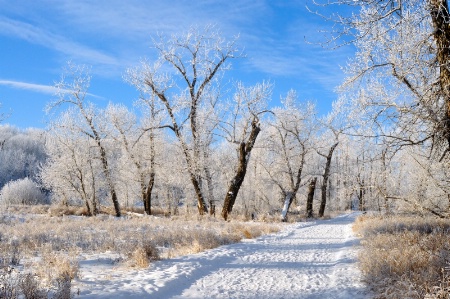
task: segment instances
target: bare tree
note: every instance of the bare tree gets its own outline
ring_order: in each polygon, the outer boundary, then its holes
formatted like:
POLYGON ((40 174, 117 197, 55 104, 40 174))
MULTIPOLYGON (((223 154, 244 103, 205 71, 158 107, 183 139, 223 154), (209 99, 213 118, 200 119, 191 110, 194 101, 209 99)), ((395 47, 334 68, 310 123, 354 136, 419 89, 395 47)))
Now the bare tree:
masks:
POLYGON ((80 198, 85 205, 87 216, 97 215, 99 208, 99 190, 104 187, 103 181, 100 177, 101 173, 99 162, 95 157, 96 145, 92 139, 84 135, 80 135, 77 122, 81 119, 79 114, 72 110, 62 114, 59 120, 54 122, 49 132, 46 148, 49 158, 47 162, 42 167, 40 175, 40 179, 45 187, 52 191, 53 195, 57 198, 62 199, 61 203, 65 206, 69 204, 70 199, 80 198))
POLYGON ((221 215, 226 221, 232 210, 240 188, 243 182, 245 177, 250 156, 258 136, 261 130, 260 123, 260 118, 262 114, 268 112, 266 108, 266 102, 271 97, 272 87, 269 83, 262 83, 248 89, 241 84, 238 85, 237 91, 234 97, 234 104, 233 111, 228 121, 221 124, 221 128, 228 141, 237 145, 238 162, 233 177, 229 183, 221 215))
POLYGON ((77 109, 84 122, 84 126, 77 127, 77 130, 91 139, 95 144, 98 151, 100 162, 101 160, 102 170, 105 177, 117 218, 121 216, 120 206, 110 168, 109 166, 107 150, 104 142, 105 137, 96 122, 100 117, 96 112, 94 107, 86 99, 91 78, 87 67, 83 66, 77 66, 69 63, 67 68, 60 81, 55 85, 58 89, 57 100, 51 103, 47 107, 47 112, 65 104, 68 104, 77 109))
MULTIPOLYGON (((111 126, 110 138, 114 139, 120 145, 121 149, 126 157, 126 164, 130 163, 135 167, 131 167, 132 176, 132 180, 138 183, 140 194, 144 208, 144 212, 151 215, 151 201, 152 193, 155 183, 156 169, 155 171, 156 163, 156 142, 155 129, 144 130, 138 127, 136 116, 123 105, 116 105, 110 104, 105 112, 107 121, 111 126)), ((144 120, 156 120, 156 113, 153 106, 150 105, 150 116, 146 116, 144 120)), ((126 165, 124 171, 130 172, 130 165, 126 165)), ((146 100, 143 104, 150 104, 150 99, 148 103, 146 100)), ((129 182, 124 183, 129 185, 129 182)), ((147 127, 146 123, 144 126, 147 127)))
POLYGON ((160 35, 159 40, 155 40, 154 44, 159 56, 158 60, 152 65, 145 61, 140 69, 129 71, 129 75, 141 86, 145 86, 148 90, 159 99, 167 113, 169 124, 162 126, 172 130, 180 144, 186 163, 189 176, 197 197, 197 204, 200 215, 206 213, 208 209, 202 187, 201 173, 202 169, 200 162, 202 155, 202 140, 199 116, 199 109, 205 102, 206 95, 213 91, 220 72, 227 69, 229 60, 236 57, 237 50, 233 41, 228 43, 223 39, 213 26, 209 26, 201 31, 195 28, 191 28, 188 33, 181 36, 173 36, 169 40, 160 35), (166 73, 167 66, 172 68, 171 73, 166 73), (190 129, 189 133, 185 131, 187 123, 190 129))
POLYGON ((306 156, 312 147, 311 140, 315 125, 315 107, 310 102, 303 105, 297 104, 297 96, 294 91, 290 91, 285 99, 283 99, 284 107, 274 109, 275 120, 269 124, 269 130, 266 136, 265 145, 270 153, 270 159, 262 165, 272 181, 280 190, 284 204, 281 215, 282 221, 287 221, 287 214, 291 205, 295 201, 297 193, 301 185, 306 156))

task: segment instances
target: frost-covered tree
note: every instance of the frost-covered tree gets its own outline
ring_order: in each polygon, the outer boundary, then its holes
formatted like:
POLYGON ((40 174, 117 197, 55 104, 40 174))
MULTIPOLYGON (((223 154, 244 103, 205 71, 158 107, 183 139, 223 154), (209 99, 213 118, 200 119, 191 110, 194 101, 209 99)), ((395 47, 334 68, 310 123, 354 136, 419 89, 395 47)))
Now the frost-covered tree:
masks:
MULTIPOLYGON (((392 157, 397 151, 411 147, 428 157, 428 163, 434 165, 433 169, 445 168, 450 158, 450 20, 448 0, 393 0, 373 1, 359 0, 355 1, 339 0, 332 4, 346 4, 355 8, 354 13, 348 16, 341 14, 335 20, 339 26, 332 38, 349 37, 356 47, 356 54, 346 68, 348 77, 342 88, 342 99, 349 101, 354 107, 348 118, 353 122, 359 122, 360 127, 352 134, 375 139, 375 144, 385 143, 385 157, 392 157)), ((429 176, 441 178, 446 183, 449 178, 430 172, 429 176)), ((427 206, 428 209, 438 212, 435 207, 427 206)))
POLYGON ((145 114, 143 121, 140 127, 137 121, 136 115, 123 105, 117 105, 110 104, 105 112, 106 116, 106 120, 110 127, 109 132, 109 138, 113 139, 120 146, 120 150, 123 152, 122 157, 121 178, 126 180, 122 183, 128 187, 134 183, 138 185, 138 195, 141 199, 143 204, 145 213, 151 215, 151 202, 153 190, 155 186, 156 168, 156 163, 157 155, 161 147, 160 132, 154 128, 157 115, 155 109, 150 100, 143 99, 141 104, 144 105, 149 115, 145 114))
POLYGON ((22 130, 12 126, 6 125, 0 125, 0 188, 10 181, 26 178, 27 177, 36 181, 38 181, 39 168, 41 164, 45 163, 47 156, 45 149, 45 144, 46 134, 43 130, 35 129, 30 129, 22 130))
POLYGON ((287 214, 291 205, 295 200, 305 174, 303 172, 307 156, 312 150, 313 143, 312 139, 316 125, 315 108, 312 103, 299 104, 296 93, 291 90, 283 101, 283 107, 273 109, 274 117, 273 121, 269 123, 269 127, 264 139, 264 145, 267 151, 267 160, 263 162, 262 166, 270 177, 271 182, 277 186, 281 194, 284 205, 282 210, 281 217, 283 221, 287 221, 287 214))
MULTIPOLYGON (((71 130, 76 130, 76 133, 83 134, 95 143, 96 157, 101 161, 101 167, 115 211, 117 217, 121 217, 121 212, 115 184, 109 160, 106 137, 101 126, 100 127, 102 115, 93 105, 87 101, 88 91, 90 84, 91 77, 86 66, 77 66, 69 63, 60 81, 56 84, 56 88, 58 88, 57 99, 48 105, 47 112, 65 104, 69 104, 71 109, 75 109, 78 113, 82 122, 79 125, 68 128, 71 130)), ((65 124, 58 124, 59 127, 63 128, 65 124)))
POLYGON ((78 204, 80 200, 86 207, 87 215, 96 215, 99 210, 99 206, 102 195, 102 189, 105 189, 106 185, 102 171, 102 167, 97 152, 97 146, 94 140, 82 133, 79 129, 84 124, 79 121, 83 119, 77 110, 70 109, 59 117, 59 119, 54 121, 49 132, 46 148, 49 155, 48 161, 42 168, 40 176, 45 187, 52 191, 53 201, 58 202, 64 205, 73 204, 78 204))
POLYGON ((224 201, 221 215, 226 220, 234 205, 240 188, 244 180, 251 154, 257 138, 261 130, 261 118, 263 114, 268 112, 267 107, 267 103, 270 99, 272 94, 272 86, 268 83, 263 83, 250 87, 246 87, 241 84, 238 85, 236 93, 233 99, 234 101, 231 113, 228 120, 221 123, 220 128, 228 142, 232 143, 237 145, 237 164, 228 186, 224 201))
POLYGON ((140 68, 129 71, 129 75, 140 90, 143 86, 160 101, 166 112, 168 123, 162 127, 169 128, 176 137, 181 147, 187 166, 187 171, 196 194, 199 213, 204 215, 208 210, 204 193, 202 189, 202 169, 200 161, 204 154, 204 139, 201 135, 203 130, 201 126, 202 122, 199 118, 199 111, 203 105, 208 105, 207 100, 209 94, 214 91, 220 73, 229 67, 228 61, 236 56, 237 50, 233 42, 226 42, 212 25, 202 30, 193 27, 185 34, 168 38, 161 36, 153 42, 158 54, 158 58, 154 63, 144 62, 140 68))
POLYGON ((433 150, 440 160, 447 155, 450 144, 450 73, 448 66, 450 59, 450 33, 448 4, 446 0, 404 0, 400 1, 394 0, 373 1, 361 0, 354 1, 340 0, 333 3, 351 5, 357 12, 347 17, 341 14, 335 20, 339 25, 334 38, 338 38, 343 35, 350 35, 357 49, 356 54, 347 67, 348 78, 343 86, 349 98, 353 99, 361 108, 358 113, 365 118, 366 130, 365 135, 382 136, 393 146, 415 145, 427 143, 433 146, 433 150), (373 132, 367 131, 367 126, 372 128, 373 132))

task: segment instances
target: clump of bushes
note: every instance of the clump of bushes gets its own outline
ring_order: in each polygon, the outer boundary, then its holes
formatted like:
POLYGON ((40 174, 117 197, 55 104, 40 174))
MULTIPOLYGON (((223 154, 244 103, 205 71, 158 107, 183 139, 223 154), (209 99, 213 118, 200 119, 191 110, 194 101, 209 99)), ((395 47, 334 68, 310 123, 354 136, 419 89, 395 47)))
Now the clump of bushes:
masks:
POLYGON ((33 205, 49 203, 48 202, 47 196, 43 193, 39 187, 35 182, 28 178, 24 178, 7 183, 0 191, 0 201, 2 204, 7 206, 12 205, 33 205))
POLYGON ((363 247, 359 257, 360 267, 367 282, 377 294, 375 298, 449 298, 449 285, 450 241, 448 237, 450 230, 450 220, 445 220, 433 218, 423 218, 412 216, 392 216, 388 217, 376 216, 361 216, 357 221, 354 228, 363 238, 361 243, 363 247))

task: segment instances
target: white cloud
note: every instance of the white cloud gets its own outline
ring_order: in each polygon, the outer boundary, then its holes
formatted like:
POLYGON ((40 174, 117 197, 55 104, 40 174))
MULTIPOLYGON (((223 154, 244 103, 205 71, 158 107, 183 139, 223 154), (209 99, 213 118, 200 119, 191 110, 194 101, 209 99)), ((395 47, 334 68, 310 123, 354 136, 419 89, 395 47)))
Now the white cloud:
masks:
MULTIPOLYGON (((29 83, 17 81, 5 80, 0 80, 0 85, 3 85, 18 89, 27 90, 44 94, 47 94, 54 95, 58 93, 72 93, 73 91, 74 90, 63 89, 57 88, 53 86, 29 83)), ((102 97, 94 95, 94 94, 87 93, 87 95, 98 98, 102 98, 102 97)))
POLYGON ((53 94, 57 93, 58 89, 53 86, 36 84, 22 82, 6 80, 0 80, 0 85, 3 85, 18 89, 28 90, 41 93, 48 94, 53 94))
POLYGON ((64 37, 47 31, 27 23, 17 21, 7 18, 0 18, 0 34, 7 35, 22 39, 34 44, 40 45, 60 52, 72 58, 76 58, 82 60, 92 63, 93 62, 114 65, 118 63, 116 59, 99 51, 71 41, 64 37))

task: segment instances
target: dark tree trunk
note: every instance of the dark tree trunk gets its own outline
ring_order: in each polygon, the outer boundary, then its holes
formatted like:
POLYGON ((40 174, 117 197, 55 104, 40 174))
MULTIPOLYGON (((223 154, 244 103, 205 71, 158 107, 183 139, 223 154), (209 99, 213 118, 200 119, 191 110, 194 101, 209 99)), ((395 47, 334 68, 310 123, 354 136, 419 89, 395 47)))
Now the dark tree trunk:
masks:
POLYGON ((221 215, 226 221, 229 214, 232 210, 240 188, 244 180, 251 152, 256 141, 256 139, 260 131, 258 120, 254 119, 252 122, 252 129, 249 137, 247 142, 241 142, 239 149, 239 163, 234 177, 231 181, 225 197, 224 203, 221 215))
POLYGON ((85 200, 85 204, 87 211, 86 209, 87 215, 85 216, 93 216, 91 210, 89 203, 89 201, 87 200, 85 200))
POLYGON ((450 71, 449 67, 450 59, 450 25, 449 21, 450 17, 448 5, 448 0, 429 0, 430 12, 432 19, 434 29, 433 33, 437 48, 437 60, 439 64, 440 72, 440 85, 442 93, 444 97, 444 105, 445 112, 442 129, 442 136, 447 143, 447 148, 450 148, 450 71))
POLYGON ((361 180, 359 188, 359 192, 358 196, 359 202, 359 210, 361 211, 365 211, 365 185, 364 180, 365 179, 361 180))
POLYGON ((307 218, 312 218, 313 216, 313 202, 316 185, 317 179, 317 177, 315 177, 311 179, 308 189, 307 201, 306 210, 306 214, 307 218))
POLYGON ((327 197, 327 189, 328 181, 330 173, 331 163, 333 153, 338 144, 338 142, 331 147, 329 152, 327 156, 326 157, 326 162, 325 171, 324 171, 322 184, 321 191, 321 202, 318 217, 323 217, 326 205, 327 197))
MULTIPOLYGON (((153 130, 151 130, 150 135, 150 169, 151 167, 150 177, 148 182, 146 188, 143 198, 144 202, 144 208, 145 212, 148 216, 152 214, 151 207, 151 201, 153 188, 154 186, 156 173, 155 172, 155 155, 156 157, 155 148, 155 142, 154 140, 155 138, 153 130)), ((153 118, 155 116, 154 107, 152 107, 152 114, 153 118)), ((144 182, 143 178, 141 182, 144 182)))
POLYGON ((144 194, 144 206, 145 212, 147 215, 151 215, 152 214, 151 207, 151 203, 152 191, 154 186, 155 178, 155 174, 153 171, 150 175, 149 181, 147 187, 147 188, 144 194))
POLYGON ((200 184, 198 177, 196 177, 194 173, 190 173, 190 175, 191 181, 197 196, 197 204, 198 210, 200 215, 205 215, 203 214, 208 213, 208 209, 206 205, 205 199, 204 199, 200 184))

